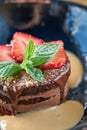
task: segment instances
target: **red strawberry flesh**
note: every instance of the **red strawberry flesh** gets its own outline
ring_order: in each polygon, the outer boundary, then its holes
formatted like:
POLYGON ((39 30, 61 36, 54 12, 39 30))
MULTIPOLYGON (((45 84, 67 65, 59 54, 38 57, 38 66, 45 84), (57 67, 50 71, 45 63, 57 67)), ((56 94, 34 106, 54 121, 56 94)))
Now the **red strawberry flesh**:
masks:
POLYGON ((28 43, 30 39, 33 40, 33 41, 36 47, 37 46, 43 44, 44 42, 42 39, 38 38, 35 37, 29 34, 18 32, 16 32, 13 36, 13 40, 11 42, 12 47, 11 54, 12 58, 15 59, 16 62, 20 62, 20 64, 23 60, 23 56, 26 49, 28 43))
POLYGON ((13 36, 13 38, 12 39, 17 41, 18 40, 19 40, 27 45, 29 40, 31 39, 31 41, 32 39, 35 45, 36 46, 40 45, 45 42, 41 39, 26 33, 18 32, 16 32, 13 36))
POLYGON ((0 62, 7 62, 5 61, 9 62, 13 62, 15 61, 11 58, 10 54, 11 48, 11 46, 7 45, 0 45, 0 62))

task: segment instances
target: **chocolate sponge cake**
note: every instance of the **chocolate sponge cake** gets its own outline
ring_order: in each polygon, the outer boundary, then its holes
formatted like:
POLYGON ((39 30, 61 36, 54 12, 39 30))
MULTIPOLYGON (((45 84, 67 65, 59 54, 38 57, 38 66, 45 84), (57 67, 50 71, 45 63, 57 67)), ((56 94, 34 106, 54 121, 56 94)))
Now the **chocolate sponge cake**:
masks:
MULTIPOLYGON (((1 115, 9 114, 8 115, 16 114, 28 111, 31 109, 37 108, 40 107, 47 107, 56 105, 61 103, 66 99, 69 88, 68 85, 68 78, 70 74, 70 63, 68 58, 63 50, 63 45, 57 55, 58 56, 60 56, 60 53, 62 53, 61 57, 62 57, 58 62, 58 66, 56 63, 57 67, 52 61, 55 60, 51 58, 48 62, 38 67, 39 68, 42 70, 44 77, 44 81, 42 82, 38 81, 35 79, 23 69, 21 70, 19 70, 15 73, 9 76, 3 77, 0 78, 0 111, 1 115)), ((14 60, 20 61, 20 59, 16 57, 18 56, 12 57, 12 51, 10 55, 13 60, 13 64, 14 62, 14 60)), ((57 40, 58 44, 60 43, 57 40)), ((60 44, 62 45, 61 42, 60 44)), ((15 50, 11 50, 13 51, 15 50)), ((9 54, 8 52, 7 54, 9 54)), ((14 39, 13 40, 14 42, 14 39)), ((22 61, 22 58, 21 59, 22 61)))

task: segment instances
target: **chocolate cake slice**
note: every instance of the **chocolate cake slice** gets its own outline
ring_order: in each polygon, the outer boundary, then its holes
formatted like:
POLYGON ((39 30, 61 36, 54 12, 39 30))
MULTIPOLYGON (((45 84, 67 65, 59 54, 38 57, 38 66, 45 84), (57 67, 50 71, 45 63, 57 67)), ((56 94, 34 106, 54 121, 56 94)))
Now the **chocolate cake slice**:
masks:
POLYGON ((64 44, 61 40, 55 41, 53 41, 46 43, 41 39, 35 37, 31 35, 19 32, 16 32, 13 36, 12 40, 10 45, 0 45, 0 97, 0 114, 3 115, 7 114, 10 115, 14 114, 13 115, 24 112, 31 110, 29 109, 34 109, 39 107, 48 107, 56 105, 62 103, 66 99, 68 91, 68 78, 70 74, 70 63, 68 58, 64 50, 64 44))
POLYGON ((11 114, 15 114, 25 112, 30 110, 28 109, 31 109, 39 107, 44 107, 53 106, 62 103, 66 98, 68 91, 69 87, 68 89, 67 81, 70 74, 70 63, 67 58, 67 60, 66 64, 65 64, 58 69, 52 69, 44 70, 45 81, 42 83, 39 82, 34 80, 35 79, 31 78, 29 74, 28 74, 24 71, 20 71, 14 75, 10 77, 6 78, 1 78, 0 81, 0 111, 1 115, 5 115, 6 114, 10 115, 11 114))

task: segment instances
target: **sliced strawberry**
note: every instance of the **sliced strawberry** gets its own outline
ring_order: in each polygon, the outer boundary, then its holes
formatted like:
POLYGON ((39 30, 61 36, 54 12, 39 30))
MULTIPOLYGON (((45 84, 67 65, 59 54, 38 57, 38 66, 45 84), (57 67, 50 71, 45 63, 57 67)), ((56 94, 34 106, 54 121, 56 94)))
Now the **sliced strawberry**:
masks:
POLYGON ((61 45, 59 51, 51 58, 50 58, 48 62, 44 64, 39 67, 41 69, 52 69, 61 67, 66 61, 66 55, 64 51, 64 46, 63 48, 64 45, 62 41, 53 41, 48 43, 60 44, 61 45))
POLYGON ((27 45, 29 40, 31 40, 29 39, 33 40, 34 44, 37 46, 42 44, 43 43, 45 42, 41 39, 33 36, 29 34, 20 32, 16 32, 13 36, 13 40, 19 40, 27 45))
POLYGON ((4 62, 8 61, 6 62, 13 62, 15 61, 11 58, 10 54, 11 48, 11 46, 4 45, 0 45, 0 62, 6 61, 4 62))
POLYGON ((12 40, 11 42, 12 46, 11 53, 11 57, 17 62, 21 63, 23 59, 24 51, 25 53, 26 48, 25 44, 20 41, 21 40, 15 41, 17 40, 12 40))
POLYGON ((12 58, 16 60, 18 62, 22 62, 24 53, 26 49, 26 47, 30 39, 33 40, 34 44, 37 46, 44 43, 45 42, 41 39, 40 39, 28 34, 19 32, 16 32, 13 36, 13 40, 11 42, 12 47, 11 54, 12 58))

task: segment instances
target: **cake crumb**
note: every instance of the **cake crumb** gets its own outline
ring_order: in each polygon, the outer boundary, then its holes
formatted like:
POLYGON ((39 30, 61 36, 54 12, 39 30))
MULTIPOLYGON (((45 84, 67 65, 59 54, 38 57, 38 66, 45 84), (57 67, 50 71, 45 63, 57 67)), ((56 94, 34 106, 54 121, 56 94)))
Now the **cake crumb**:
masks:
POLYGON ((3 85, 3 90, 6 91, 7 91, 7 86, 5 85, 3 85))
POLYGON ((26 83, 26 87, 30 87, 33 86, 33 82, 31 81, 26 81, 25 85, 26 83))
POLYGON ((12 75, 11 77, 10 75, 7 79, 7 82, 11 82, 13 79, 12 75))
POLYGON ((13 80, 13 83, 16 83, 16 80, 13 80))

